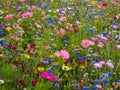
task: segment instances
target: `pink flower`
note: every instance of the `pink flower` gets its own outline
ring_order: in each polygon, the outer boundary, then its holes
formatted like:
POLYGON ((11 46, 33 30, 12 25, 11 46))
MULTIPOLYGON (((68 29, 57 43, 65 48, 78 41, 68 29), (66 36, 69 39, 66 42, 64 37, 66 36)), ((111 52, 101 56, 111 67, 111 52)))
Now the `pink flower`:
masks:
POLYGON ((96 63, 92 65, 96 68, 102 69, 100 68, 102 68, 102 64, 100 63, 96 63))
POLYGON ((46 13, 45 11, 42 11, 41 14, 42 15, 44 16, 46 13))
POLYGON ((55 56, 59 56, 63 58, 64 59, 68 59, 69 57, 69 53, 65 50, 60 50, 62 51, 58 51, 54 53, 55 56))
POLYGON ((22 18, 26 18, 34 16, 32 14, 32 12, 26 12, 22 14, 22 18))
POLYGON ((60 21, 66 21, 66 17, 64 16, 63 15, 60 19, 60 21))
POLYGON ((18 41, 19 39, 19 37, 14 35, 12 35, 9 37, 13 40, 18 41))
POLYGON ((41 72, 40 74, 39 72, 39 77, 53 82, 58 82, 58 79, 54 74, 46 72, 41 72))
POLYGON ((95 37, 91 37, 91 40, 94 41, 95 41, 99 39, 95 37))
POLYGON ((116 45, 116 46, 120 51, 120 45, 116 45))
POLYGON ((69 53, 65 50, 61 50, 60 53, 62 58, 64 59, 68 59, 69 57, 69 53))
POLYGON ((20 2, 24 2, 26 0, 19 0, 20 2))
POLYGON ((57 34, 64 36, 66 33, 67 32, 63 29, 60 29, 60 30, 57 34))
POLYGON ((103 61, 98 62, 103 65, 106 63, 103 61))
POLYGON ((95 42, 91 41, 89 41, 89 45, 94 46, 95 44, 95 42))
POLYGON ((15 14, 8 14, 8 16, 7 14, 5 18, 9 20, 13 20, 12 19, 14 15, 15 14))
POLYGON ((97 46, 101 48, 105 47, 104 46, 104 44, 103 43, 99 41, 97 46))
POLYGON ((81 44, 83 48, 86 48, 90 45, 89 40, 82 40, 82 43, 81 44))
POLYGON ((110 68, 114 68, 114 67, 113 63, 109 62, 106 62, 106 65, 110 68))
POLYGON ((103 90, 103 89, 102 85, 96 85, 99 90, 103 90))
POLYGON ((53 54, 58 57, 59 56, 61 56, 61 53, 58 51, 53 54))

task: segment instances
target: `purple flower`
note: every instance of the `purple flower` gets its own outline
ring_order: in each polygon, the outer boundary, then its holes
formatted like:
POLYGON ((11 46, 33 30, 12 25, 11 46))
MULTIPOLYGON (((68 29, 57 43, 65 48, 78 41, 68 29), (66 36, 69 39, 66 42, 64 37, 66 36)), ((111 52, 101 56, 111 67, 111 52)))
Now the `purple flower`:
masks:
POLYGON ((100 63, 96 63, 92 65, 96 68, 102 69, 100 68, 102 68, 102 64, 100 63))
POLYGON ((109 62, 106 62, 106 65, 110 68, 114 68, 114 67, 113 63, 109 62))

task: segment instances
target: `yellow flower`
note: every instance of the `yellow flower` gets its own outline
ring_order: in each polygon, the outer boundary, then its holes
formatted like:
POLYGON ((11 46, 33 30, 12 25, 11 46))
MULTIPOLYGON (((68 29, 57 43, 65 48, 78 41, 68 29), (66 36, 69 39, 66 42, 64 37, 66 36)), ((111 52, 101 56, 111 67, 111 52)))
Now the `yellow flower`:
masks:
POLYGON ((0 80, 0 84, 4 84, 5 83, 4 80, 0 80))
POLYGON ((68 71, 72 69, 68 66, 63 65, 62 68, 63 70, 68 71))
POLYGON ((58 65, 60 63, 58 62, 54 62, 51 64, 55 64, 58 65))
POLYGON ((55 56, 53 55, 49 55, 49 58, 55 58, 55 56))
POLYGON ((84 65, 80 65, 80 68, 83 69, 86 67, 84 65))
POLYGON ((96 4, 96 1, 92 1, 91 4, 94 4, 92 5, 96 4))
POLYGON ((17 62, 21 61, 20 60, 19 57, 16 57, 15 60, 17 62))
POLYGON ((44 67, 38 67, 37 70, 41 72, 45 70, 44 67))
POLYGON ((28 59, 30 59, 30 55, 26 54, 23 55, 28 59))
POLYGON ((52 46, 57 47, 57 44, 55 43, 53 43, 52 46))
POLYGON ((7 31, 11 31, 13 29, 11 27, 7 27, 6 29, 7 31))
POLYGON ((3 57, 3 54, 0 54, 0 57, 3 57))

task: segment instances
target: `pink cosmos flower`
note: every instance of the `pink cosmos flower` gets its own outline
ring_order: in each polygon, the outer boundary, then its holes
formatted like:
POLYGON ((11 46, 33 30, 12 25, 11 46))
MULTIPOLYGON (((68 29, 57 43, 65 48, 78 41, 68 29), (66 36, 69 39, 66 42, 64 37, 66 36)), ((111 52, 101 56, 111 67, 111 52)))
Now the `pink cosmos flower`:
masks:
POLYGON ((92 46, 96 45, 95 44, 93 41, 87 40, 82 40, 82 43, 81 44, 83 48, 86 48, 91 45, 92 46))
POLYGON ((19 0, 20 2, 24 2, 26 0, 19 0))
POLYGON ((95 42, 89 40, 89 45, 94 46, 95 44, 95 42))
POLYGON ((69 53, 65 50, 60 50, 62 51, 58 51, 54 53, 55 56, 59 56, 63 58, 64 59, 68 59, 70 57, 69 53))
POLYGON ((89 45, 89 40, 82 40, 82 43, 81 44, 83 48, 87 48, 90 44, 89 45))
POLYGON ((99 39, 95 37, 91 37, 91 40, 94 41, 95 41, 99 39))
POLYGON ((44 15, 47 13, 45 11, 41 11, 41 15, 45 16, 44 15))
POLYGON ((105 47, 104 46, 104 44, 103 43, 99 41, 97 46, 101 48, 105 47))
POLYGON ((66 33, 67 32, 63 29, 59 29, 61 30, 56 33, 59 35, 60 35, 64 36, 66 33))
POLYGON ((61 50, 60 53, 62 58, 64 59, 68 59, 69 57, 69 53, 65 50, 61 50))
POLYGON ((12 19, 14 15, 15 14, 8 14, 8 16, 7 14, 5 18, 9 20, 13 20, 12 19))
POLYGON ((61 16, 63 17, 60 17, 60 21, 66 21, 66 17, 65 16, 61 16))
POLYGON ((26 12, 22 14, 22 18, 26 18, 34 16, 32 14, 32 12, 26 12))
POLYGON ((120 51, 120 45, 116 45, 116 46, 120 51))
POLYGON ((18 41, 19 39, 19 37, 14 35, 12 35, 9 37, 13 40, 18 41))

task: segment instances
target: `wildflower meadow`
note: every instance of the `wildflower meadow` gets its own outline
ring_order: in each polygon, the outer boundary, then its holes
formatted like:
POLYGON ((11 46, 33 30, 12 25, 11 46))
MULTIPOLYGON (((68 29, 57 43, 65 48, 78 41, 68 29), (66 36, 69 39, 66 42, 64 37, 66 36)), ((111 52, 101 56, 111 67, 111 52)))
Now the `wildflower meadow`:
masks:
POLYGON ((0 90, 120 90, 120 0, 0 0, 0 90))

